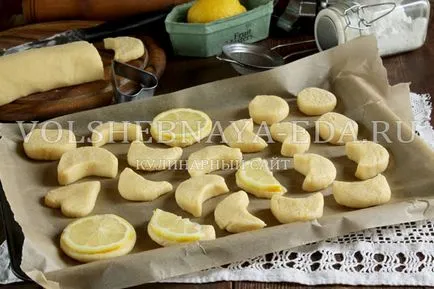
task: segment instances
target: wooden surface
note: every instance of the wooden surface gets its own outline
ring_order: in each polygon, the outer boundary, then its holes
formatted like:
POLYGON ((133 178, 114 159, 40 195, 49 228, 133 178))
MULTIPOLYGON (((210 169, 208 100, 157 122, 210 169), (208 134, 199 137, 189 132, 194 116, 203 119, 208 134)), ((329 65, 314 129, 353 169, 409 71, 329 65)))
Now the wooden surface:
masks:
MULTIPOLYGON (((0 121, 33 120, 38 120, 50 118, 83 110, 94 108, 111 104, 113 99, 113 94, 110 82, 111 63, 114 54, 112 50, 105 50, 102 42, 94 43, 98 49, 104 64, 105 76, 105 80, 91 82, 70 87, 66 87, 30 95, 19 99, 9 104, 0 107, 0 121)), ((92 21, 64 21, 46 24, 38 24, 26 26, 0 32, 0 48, 6 48, 23 43, 50 36, 56 33, 65 31, 71 29, 82 28, 96 25, 100 22, 92 21)), ((165 68, 166 62, 164 51, 149 37, 140 36, 148 50, 142 58, 129 62, 132 65, 142 68, 147 67, 146 70, 156 74, 159 78, 163 73, 165 68)), ((127 81, 123 81, 123 92, 128 85, 127 81)))
MULTIPOLYGON (((401 82, 412 82, 411 87, 412 91, 420 93, 429 93, 434 96, 434 70, 432 67, 434 63, 434 28, 431 24, 425 46, 418 50, 404 54, 384 59, 384 64, 388 70, 390 82, 393 84, 401 82)), ((166 71, 160 81, 160 85, 157 91, 159 93, 166 93, 200 84, 220 79, 237 76, 229 64, 221 63, 213 58, 204 59, 184 58, 171 56, 167 64, 166 71)), ((285 283, 230 282, 220 282, 209 284, 146 284, 134 287, 134 289, 250 289, 287 289, 310 288, 313 286, 305 286, 297 284, 285 283)), ((263 44, 271 46, 277 43, 283 43, 300 38, 290 38, 282 36, 274 37, 263 44)), ((22 289, 39 288, 33 284, 18 284, 14 285, 0 286, 0 288, 18 288, 22 289)), ((321 286, 321 288, 332 288, 336 289, 355 288, 351 286, 336 285, 334 286, 321 286)), ((416 288, 409 286, 401 286, 400 287, 389 287, 399 289, 416 288)), ((0 229, 0 242, 5 238, 2 231, 0 229)), ((370 288, 390 288, 387 286, 371 286, 370 288)), ((434 113, 433 111, 431 124, 434 125, 434 113)), ((421 288, 431 288, 429 287, 418 287, 421 288)), ((432 8, 431 15, 434 12, 432 8)))

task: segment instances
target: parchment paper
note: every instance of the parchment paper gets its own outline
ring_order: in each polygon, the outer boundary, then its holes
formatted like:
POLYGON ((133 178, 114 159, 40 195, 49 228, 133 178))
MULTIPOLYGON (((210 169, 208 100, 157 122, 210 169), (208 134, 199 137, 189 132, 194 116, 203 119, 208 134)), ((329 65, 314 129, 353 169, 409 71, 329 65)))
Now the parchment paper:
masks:
MULTIPOLYGON (((43 162, 31 161, 23 154, 21 131, 16 124, 1 125, 0 132, 3 137, 0 141, 0 177, 12 210, 25 235, 22 266, 39 283, 49 287, 59 283, 62 288, 118 288, 156 281, 320 240, 367 228, 430 218, 434 218, 434 153, 417 135, 411 143, 403 144, 398 141, 398 129, 405 141, 414 135, 409 124, 410 116, 408 102, 409 89, 407 83, 392 87, 388 84, 386 71, 377 52, 375 37, 364 37, 341 46, 266 72, 219 81, 148 99, 143 101, 112 106, 54 119, 68 128, 68 121, 73 121, 73 129, 77 136, 89 136, 88 125, 89 121, 126 121, 151 120, 159 112, 176 107, 188 107, 203 110, 215 121, 223 121, 223 128, 229 121, 248 117, 247 103, 257 94, 276 94, 288 100, 291 110, 289 120, 309 120, 308 129, 314 137, 313 122, 316 118, 304 116, 297 111, 294 95, 305 87, 316 86, 329 89, 339 97, 336 111, 343 113, 357 121, 360 127, 359 138, 372 138, 373 121, 387 121, 391 127, 386 134, 391 143, 380 137, 378 141, 388 149, 391 155, 390 165, 385 173, 392 190, 392 200, 386 205, 359 210, 352 210, 339 206, 334 200, 329 189, 323 191, 325 198, 324 218, 311 222, 279 225, 269 211, 269 200, 258 199, 251 196, 249 210, 269 225, 263 230, 231 235, 219 230, 213 219, 213 208, 225 195, 210 200, 205 203, 203 218, 192 219, 200 223, 215 225, 217 240, 167 248, 160 248, 148 238, 145 228, 154 208, 161 208, 186 217, 192 217, 176 206, 173 191, 150 203, 129 202, 121 198, 117 190, 117 179, 101 179, 102 187, 93 214, 114 213, 124 217, 136 227, 138 240, 133 252, 124 257, 81 265, 65 256, 58 247, 59 236, 65 226, 73 220, 62 216, 59 211, 45 207, 41 200, 48 190, 58 187, 56 171, 57 162, 43 162), (393 112, 389 107, 393 102, 393 112)), ((314 144, 309 151, 329 157, 338 169, 337 180, 357 180, 353 176, 357 165, 345 157, 344 147, 324 144, 314 144)), ((288 190, 290 195, 307 196, 300 188, 304 177, 290 167, 273 171, 276 177, 288 190)), ((153 173, 140 173, 150 179, 170 181, 175 187, 189 176, 186 171, 172 171, 153 173)), ((110 144, 105 147, 119 156, 119 173, 125 167, 128 144, 110 144)), ((259 156, 269 159, 280 155, 280 143, 274 143, 261 153, 244 154, 244 160, 259 156)), ((235 184, 234 170, 216 172, 225 177, 231 191, 239 190, 235 184)), ((207 144, 196 144, 184 150, 183 160, 190 154, 207 144)), ((216 135, 213 140, 218 143, 221 139, 216 135)))

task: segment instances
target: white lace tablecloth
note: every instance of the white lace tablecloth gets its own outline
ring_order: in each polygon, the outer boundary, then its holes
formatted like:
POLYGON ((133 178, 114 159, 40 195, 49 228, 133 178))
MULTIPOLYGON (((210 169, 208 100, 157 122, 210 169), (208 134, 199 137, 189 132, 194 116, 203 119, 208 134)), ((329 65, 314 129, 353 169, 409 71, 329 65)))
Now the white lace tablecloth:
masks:
MULTIPOLYGON (((328 240, 270 254, 231 264, 168 280, 167 282, 202 283, 220 281, 234 281, 293 282, 312 285, 327 284, 372 285, 415 285, 434 286, 434 220, 422 221, 371 229, 328 240)), ((432 106, 429 95, 420 95, 411 93, 411 99, 412 107, 416 123, 416 132, 434 148, 434 131, 430 124, 432 106)), ((0 283, 9 283, 18 281, 10 270, 8 255, 5 242, 0 246, 0 283)))

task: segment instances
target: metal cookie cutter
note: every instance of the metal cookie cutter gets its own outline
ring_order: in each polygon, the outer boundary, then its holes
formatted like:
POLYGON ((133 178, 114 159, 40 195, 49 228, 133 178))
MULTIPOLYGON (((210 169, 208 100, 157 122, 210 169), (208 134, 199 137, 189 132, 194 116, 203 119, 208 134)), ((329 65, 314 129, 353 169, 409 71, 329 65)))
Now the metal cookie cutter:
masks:
POLYGON ((112 64, 111 82, 115 93, 115 103, 121 103, 146 98, 154 95, 155 90, 158 84, 158 80, 156 76, 151 73, 128 64, 119 62, 114 60, 112 64), (121 84, 117 76, 123 77, 136 83, 138 87, 130 93, 125 92, 121 90, 121 84))

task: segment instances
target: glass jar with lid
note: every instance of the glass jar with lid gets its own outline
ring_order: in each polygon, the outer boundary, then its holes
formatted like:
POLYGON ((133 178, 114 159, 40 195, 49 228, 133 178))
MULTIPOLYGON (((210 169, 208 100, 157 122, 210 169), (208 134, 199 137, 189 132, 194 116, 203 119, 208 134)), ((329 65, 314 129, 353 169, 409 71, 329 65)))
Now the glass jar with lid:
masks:
POLYGON ((315 22, 315 38, 319 50, 324 50, 342 44, 362 35, 368 35, 372 34, 376 36, 380 55, 385 56, 413 50, 422 46, 425 42, 429 20, 430 4, 428 0, 406 0, 390 1, 366 0, 362 2, 342 1, 335 1, 335 3, 320 11, 315 22))

